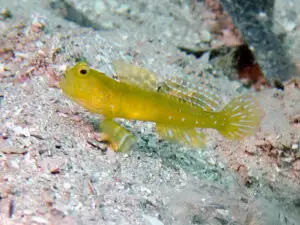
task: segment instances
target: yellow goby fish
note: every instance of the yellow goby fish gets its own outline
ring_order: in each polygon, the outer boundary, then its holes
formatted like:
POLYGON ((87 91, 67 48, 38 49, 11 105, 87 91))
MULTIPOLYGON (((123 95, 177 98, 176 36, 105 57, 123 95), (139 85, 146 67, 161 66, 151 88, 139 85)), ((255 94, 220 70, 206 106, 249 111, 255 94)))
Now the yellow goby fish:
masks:
POLYGON ((256 100, 249 96, 243 96, 237 97, 227 104, 224 108, 220 109, 221 102, 214 94, 204 91, 200 93, 196 90, 186 88, 174 81, 167 81, 158 86, 156 76, 156 74, 143 68, 120 61, 114 61, 113 64, 119 81, 111 78, 100 72, 88 67, 87 63, 81 62, 66 71, 65 75, 60 82, 60 87, 67 96, 90 111, 96 113, 101 114, 105 117, 100 126, 103 132, 107 134, 108 140, 116 151, 127 151, 136 140, 130 132, 115 122, 112 118, 120 118, 155 122, 157 131, 161 136, 170 141, 176 141, 194 147, 203 147, 205 144, 205 137, 203 133, 199 131, 199 128, 212 128, 218 130, 224 137, 234 140, 239 140, 254 133, 259 125, 263 114, 261 109, 256 100))

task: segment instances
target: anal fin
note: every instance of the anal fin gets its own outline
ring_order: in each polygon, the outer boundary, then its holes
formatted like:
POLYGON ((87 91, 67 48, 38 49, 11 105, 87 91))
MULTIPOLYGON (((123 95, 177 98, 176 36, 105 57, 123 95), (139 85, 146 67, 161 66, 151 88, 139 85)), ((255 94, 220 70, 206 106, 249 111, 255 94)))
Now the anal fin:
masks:
POLYGON ((110 145, 113 149, 115 151, 121 152, 125 152, 129 150, 132 146, 135 143, 136 139, 129 131, 117 123, 112 119, 108 118, 105 118, 100 125, 100 128, 102 132, 106 134, 106 141, 108 141, 110 145))
POLYGON ((189 146, 195 148, 203 148, 205 145, 205 137, 204 133, 200 132, 195 128, 189 128, 173 127, 157 124, 156 126, 156 130, 160 136, 161 136, 168 141, 178 143, 189 146))

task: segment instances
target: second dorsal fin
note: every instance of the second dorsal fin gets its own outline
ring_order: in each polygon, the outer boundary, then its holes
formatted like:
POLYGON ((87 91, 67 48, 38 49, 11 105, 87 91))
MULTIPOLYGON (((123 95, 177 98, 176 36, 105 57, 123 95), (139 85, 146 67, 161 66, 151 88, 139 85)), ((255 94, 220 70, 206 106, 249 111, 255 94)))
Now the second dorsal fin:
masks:
POLYGON ((155 73, 141 67, 118 60, 114 60, 112 63, 114 67, 116 74, 120 81, 126 83, 140 87, 149 90, 156 91, 157 87, 157 78, 155 73))
POLYGON ((222 101, 212 92, 199 88, 197 89, 183 85, 181 80, 177 79, 167 80, 160 84, 159 91, 165 93, 175 96, 198 107, 201 107, 203 110, 208 111, 218 111, 222 109, 222 101))

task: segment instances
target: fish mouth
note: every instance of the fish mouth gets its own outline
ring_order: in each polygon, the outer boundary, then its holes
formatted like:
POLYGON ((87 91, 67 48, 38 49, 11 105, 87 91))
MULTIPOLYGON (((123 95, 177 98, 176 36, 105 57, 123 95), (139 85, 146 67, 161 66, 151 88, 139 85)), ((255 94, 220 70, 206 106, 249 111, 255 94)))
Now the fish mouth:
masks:
POLYGON ((70 71, 71 68, 68 66, 67 65, 63 73, 64 80, 65 78, 66 80, 67 75, 70 71))
POLYGON ((66 76, 64 73, 60 78, 59 83, 58 84, 61 89, 64 89, 64 85, 65 86, 67 81, 66 76))
POLYGON ((67 81, 67 73, 69 72, 70 68, 71 67, 67 66, 66 67, 64 71, 60 77, 59 86, 62 90, 67 81))

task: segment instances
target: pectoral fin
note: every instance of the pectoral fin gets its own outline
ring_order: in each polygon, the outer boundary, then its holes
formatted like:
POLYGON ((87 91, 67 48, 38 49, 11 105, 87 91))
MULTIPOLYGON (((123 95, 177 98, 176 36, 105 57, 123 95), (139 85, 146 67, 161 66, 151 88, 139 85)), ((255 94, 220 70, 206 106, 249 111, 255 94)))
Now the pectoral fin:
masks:
POLYGON ((106 134, 106 136, 105 140, 109 142, 110 146, 116 151, 121 152, 125 152, 129 150, 132 146, 135 143, 136 139, 129 131, 117 123, 112 119, 108 118, 105 118, 100 125, 100 128, 102 132, 106 134))
POLYGON ((160 136, 171 142, 179 143, 195 148, 203 148, 205 145, 205 137, 204 133, 199 132, 194 128, 187 128, 171 127, 157 124, 156 129, 156 130, 160 136))

